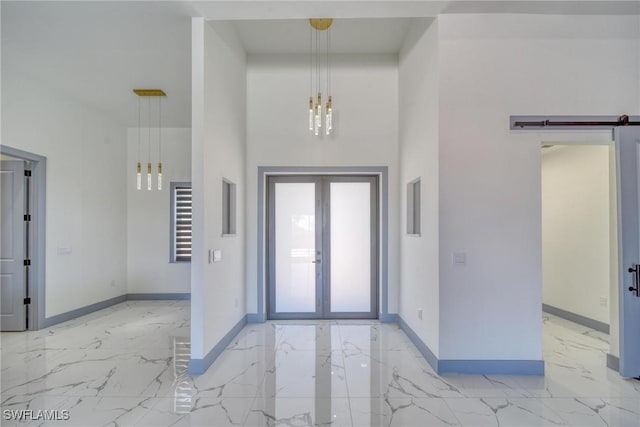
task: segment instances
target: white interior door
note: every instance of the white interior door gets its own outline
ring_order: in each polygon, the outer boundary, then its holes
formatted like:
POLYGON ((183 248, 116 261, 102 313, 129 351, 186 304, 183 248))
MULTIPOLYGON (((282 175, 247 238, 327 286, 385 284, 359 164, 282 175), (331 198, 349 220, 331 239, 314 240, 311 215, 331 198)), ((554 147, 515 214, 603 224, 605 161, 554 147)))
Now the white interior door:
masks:
POLYGON ((617 127, 616 132, 617 181, 618 191, 619 244, 619 275, 620 279, 619 296, 620 324, 620 374, 625 377, 640 377, 640 203, 640 180, 639 168, 640 160, 640 127, 617 127))
POLYGON ((0 248, 0 323, 2 331, 22 331, 26 329, 26 308, 24 301, 26 296, 24 256, 25 252, 24 216, 25 208, 25 188, 24 161, 1 161, 0 178, 1 211, 0 248))

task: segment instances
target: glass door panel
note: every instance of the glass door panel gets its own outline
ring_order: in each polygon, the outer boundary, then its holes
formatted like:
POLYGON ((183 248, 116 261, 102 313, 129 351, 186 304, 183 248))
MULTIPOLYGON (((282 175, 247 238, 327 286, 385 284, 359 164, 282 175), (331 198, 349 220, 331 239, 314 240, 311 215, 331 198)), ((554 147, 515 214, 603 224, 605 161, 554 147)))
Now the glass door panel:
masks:
POLYGON ((330 182, 330 244, 330 308, 332 313, 341 312, 363 313, 371 311, 372 265, 372 249, 371 186, 370 182, 330 182))
POLYGON ((272 242, 275 258, 272 265, 275 288, 274 313, 316 313, 317 309, 316 254, 316 184, 312 182, 273 182, 273 202, 272 242))

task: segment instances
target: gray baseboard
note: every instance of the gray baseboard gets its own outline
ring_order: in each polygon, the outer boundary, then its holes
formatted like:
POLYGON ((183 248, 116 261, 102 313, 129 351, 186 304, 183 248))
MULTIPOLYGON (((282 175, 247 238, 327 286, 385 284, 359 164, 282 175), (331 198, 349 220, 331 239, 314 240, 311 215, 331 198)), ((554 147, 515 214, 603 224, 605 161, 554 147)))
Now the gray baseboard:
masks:
POLYGON ((266 321, 266 317, 265 313, 248 313, 247 316, 247 323, 252 323, 250 324, 259 323, 265 323, 266 321))
POLYGON ((543 312, 545 312, 554 315, 581 325, 604 333, 609 334, 609 325, 605 323, 574 313, 549 305, 543 303, 542 308, 543 312))
POLYGON ((247 315, 244 315, 238 323, 231 328, 227 333, 209 352, 203 359, 190 359, 188 369, 188 373, 192 375, 198 375, 203 374, 220 355, 247 323, 247 315))
POLYGON ((438 365, 438 375, 453 374, 490 375, 526 375, 543 376, 545 371, 544 360, 439 360, 438 365))
POLYGON ((128 293, 127 296, 127 300, 191 300, 191 293, 128 293))
POLYGON ((619 372, 619 366, 620 364, 619 357, 613 355, 609 353, 607 353, 606 358, 606 364, 608 368, 613 370, 617 372, 619 372))
POLYGON ((538 360, 441 360, 437 358, 429 348, 400 316, 398 316, 398 322, 400 327, 414 344, 428 363, 438 375, 451 374, 494 375, 544 375, 544 360, 538 360))
POLYGON ((429 348, 400 316, 397 316, 398 323, 401 328, 416 347, 435 372, 438 372, 439 367, 439 363, 438 359, 429 348))
POLYGON ((44 320, 42 327, 44 329, 60 323, 74 319, 94 312, 126 301, 127 299, 127 295, 120 295, 120 296, 82 307, 66 312, 46 318, 44 320))
POLYGON ((82 307, 47 318, 45 318, 41 329, 47 328, 66 321, 72 320, 78 317, 84 316, 92 313, 129 300, 190 300, 190 293, 135 293, 133 294, 126 294, 82 307))
POLYGON ((398 318, 399 318, 398 314, 394 313, 380 313, 379 316, 379 321, 382 323, 398 323, 398 318))

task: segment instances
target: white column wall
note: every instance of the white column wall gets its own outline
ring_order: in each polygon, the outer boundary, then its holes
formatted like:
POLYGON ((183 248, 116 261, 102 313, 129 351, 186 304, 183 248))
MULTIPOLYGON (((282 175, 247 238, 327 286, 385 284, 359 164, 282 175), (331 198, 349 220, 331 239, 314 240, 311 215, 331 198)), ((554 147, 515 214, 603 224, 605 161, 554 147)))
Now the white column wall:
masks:
POLYGON ((245 145, 246 55, 231 23, 207 22, 197 18, 193 20, 193 96, 192 176, 194 219, 194 240, 192 264, 192 358, 203 358, 245 315, 245 250, 244 241, 245 145), (222 187, 223 177, 237 184, 237 235, 222 237, 222 187), (208 250, 222 250, 222 261, 214 263, 208 263, 208 250))
POLYGON ((399 186, 400 200, 400 233, 401 239, 400 270, 400 316, 422 340, 437 357, 439 348, 440 309, 439 305, 438 248, 438 146, 439 142, 438 67, 438 23, 427 19, 420 19, 412 23, 399 58, 399 129, 401 170, 399 186), (407 184, 417 178, 421 179, 421 236, 406 235, 407 207, 407 184), (422 310, 422 320, 418 316, 418 310, 422 310))
MULTIPOLYGON (((545 139, 575 139, 576 135, 509 131, 507 122, 511 114, 559 114, 572 115, 638 113, 638 21, 636 16, 459 15, 440 16, 440 175, 440 359, 500 359, 541 360, 541 335, 540 308, 542 300, 540 185, 540 142, 545 139), (466 252, 466 266, 453 266, 453 252, 466 252)), ((606 137, 589 134, 587 138, 606 137)))

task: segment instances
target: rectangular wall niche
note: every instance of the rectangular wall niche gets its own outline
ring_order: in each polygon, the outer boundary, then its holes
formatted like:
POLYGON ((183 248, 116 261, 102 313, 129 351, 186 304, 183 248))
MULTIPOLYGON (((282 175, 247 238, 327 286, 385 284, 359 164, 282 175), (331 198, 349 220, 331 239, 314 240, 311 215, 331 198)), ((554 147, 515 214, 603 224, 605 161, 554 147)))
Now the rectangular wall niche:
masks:
POLYGON ((420 177, 407 184, 407 234, 412 235, 420 235, 421 200, 420 195, 420 177))
POLYGON ((222 204, 223 209, 222 216, 222 235, 236 235, 236 184, 226 179, 223 179, 222 204))

